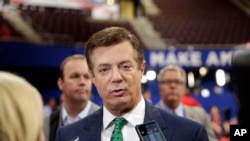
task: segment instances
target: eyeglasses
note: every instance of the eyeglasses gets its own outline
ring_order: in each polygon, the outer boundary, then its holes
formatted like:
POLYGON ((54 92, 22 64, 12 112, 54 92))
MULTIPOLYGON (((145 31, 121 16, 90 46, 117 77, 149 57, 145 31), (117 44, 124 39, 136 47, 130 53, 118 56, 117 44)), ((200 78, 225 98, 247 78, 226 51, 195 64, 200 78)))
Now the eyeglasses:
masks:
POLYGON ((169 85, 173 83, 177 85, 181 85, 185 83, 184 82, 179 80, 163 80, 159 82, 161 83, 159 84, 164 84, 169 85))

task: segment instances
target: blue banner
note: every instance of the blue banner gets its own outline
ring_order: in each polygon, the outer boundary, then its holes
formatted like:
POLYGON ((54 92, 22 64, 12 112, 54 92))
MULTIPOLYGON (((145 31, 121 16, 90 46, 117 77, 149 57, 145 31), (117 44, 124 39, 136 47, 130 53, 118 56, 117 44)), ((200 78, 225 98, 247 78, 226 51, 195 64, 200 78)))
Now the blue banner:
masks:
POLYGON ((77 48, 70 46, 49 45, 45 45, 26 43, 6 42, 0 42, 0 66, 29 67, 36 67, 53 68, 57 68, 61 65, 60 64, 64 58, 73 54, 83 54, 84 52, 84 47, 77 47, 77 48))
MULTIPOLYGON (((77 48, 69 46, 47 45, 41 45, 26 43, 1 42, 0 42, 0 64, 3 65, 17 66, 42 67, 58 67, 63 59, 68 56, 74 54, 78 53, 83 54, 84 52, 84 47, 79 47, 77 48)), ((176 64, 181 66, 184 68, 198 68, 202 66, 206 66, 210 69, 217 68, 227 69, 231 67, 231 61, 233 49, 178 49, 156 50, 149 50, 145 49, 144 54, 146 62, 146 69, 159 69, 167 65, 172 64, 176 64)))
POLYGON ((186 49, 171 49, 167 50, 145 50, 145 54, 144 54, 146 62, 147 62, 147 69, 159 69, 167 65, 172 64, 176 64, 183 67, 184 68, 198 68, 202 66, 205 66, 211 69, 214 68, 222 68, 227 69, 231 67, 232 53, 233 49, 194 49, 190 50, 186 49))

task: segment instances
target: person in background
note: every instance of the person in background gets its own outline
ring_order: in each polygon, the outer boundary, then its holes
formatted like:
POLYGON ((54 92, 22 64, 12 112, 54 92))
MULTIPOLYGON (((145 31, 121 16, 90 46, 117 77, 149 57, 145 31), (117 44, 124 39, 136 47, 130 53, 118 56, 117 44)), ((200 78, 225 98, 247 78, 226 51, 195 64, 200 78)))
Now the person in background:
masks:
POLYGON ((144 73, 145 66, 145 62, 143 54, 143 47, 137 38, 127 30, 121 27, 108 27, 97 32, 90 37, 85 47, 85 51, 88 64, 94 85, 96 86, 98 93, 102 99, 103 103, 103 107, 91 115, 75 123, 58 129, 56 137, 56 141, 67 141, 71 140, 90 141, 113 141, 117 139, 125 141, 140 141, 139 137, 135 129, 136 125, 148 122, 153 120, 158 123, 165 137, 169 141, 208 141, 207 134, 204 126, 191 120, 173 115, 156 107, 148 102, 143 98, 141 86, 141 79, 144 73))
POLYGON ((66 57, 62 62, 60 68, 60 75, 57 82, 59 88, 62 92, 61 98, 62 102, 61 106, 56 110, 49 116, 45 117, 45 124, 44 128, 46 137, 48 141, 55 141, 56 132, 58 128, 72 123, 81 119, 87 116, 95 111, 101 107, 90 100, 92 85, 91 77, 90 75, 85 56, 77 54, 70 56, 66 57))
POLYGON ((214 131, 212 130, 211 123, 209 116, 203 108, 199 106, 189 106, 182 103, 181 104, 181 99, 183 95, 186 91, 186 72, 180 67, 176 65, 170 65, 161 69, 157 77, 159 86, 158 87, 161 98, 161 99, 156 105, 156 107, 158 107, 170 113, 193 120, 200 123, 204 125, 208 134, 209 140, 210 141, 218 141, 218 139, 215 135, 214 131))
MULTIPOLYGON (((210 112, 210 116, 212 124, 212 128, 213 128, 217 136, 220 140, 221 141, 229 141, 230 139, 229 140, 230 132, 230 117, 227 117, 223 119, 221 115, 219 107, 217 105, 213 105, 212 107, 211 105, 210 112)), ((235 124, 237 123, 233 123, 231 124, 235 124)), ((228 116, 230 115, 225 115, 228 116)), ((227 112, 226 114, 228 114, 227 112)))
POLYGON ((56 101, 54 97, 51 97, 47 99, 43 108, 44 114, 44 116, 48 116, 55 110, 56 106, 56 101))
POLYGON ((45 141, 43 130, 43 105, 41 96, 37 89, 22 77, 17 75, 10 72, 0 71, 0 129, 0 141, 45 141))

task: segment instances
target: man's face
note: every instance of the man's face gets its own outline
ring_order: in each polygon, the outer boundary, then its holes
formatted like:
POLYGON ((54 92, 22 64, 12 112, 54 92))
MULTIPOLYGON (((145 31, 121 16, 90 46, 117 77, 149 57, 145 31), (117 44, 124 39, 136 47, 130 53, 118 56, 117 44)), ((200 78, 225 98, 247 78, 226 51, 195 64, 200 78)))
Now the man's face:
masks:
POLYGON ((169 70, 164 73, 161 81, 159 85, 159 91, 162 99, 164 103, 170 107, 174 107, 178 104, 180 103, 181 97, 184 94, 185 86, 184 82, 183 77, 180 72, 178 72, 173 70, 169 70))
POLYGON ((74 60, 69 60, 65 65, 63 75, 64 73, 64 77, 63 79, 61 78, 58 79, 58 83, 59 89, 63 92, 64 96, 64 100, 69 100, 73 102, 81 102, 86 101, 89 99, 91 91, 92 85, 92 84, 86 61, 87 60, 77 59, 72 59, 74 60))
POLYGON ((141 78, 144 71, 145 63, 143 64, 141 68, 138 68, 138 65, 135 59, 135 53, 130 43, 126 41, 120 43, 106 47, 99 47, 94 50, 91 59, 93 63, 93 82, 97 89, 100 96, 102 97, 103 103, 109 111, 127 111, 132 109, 139 101, 141 97, 141 78))

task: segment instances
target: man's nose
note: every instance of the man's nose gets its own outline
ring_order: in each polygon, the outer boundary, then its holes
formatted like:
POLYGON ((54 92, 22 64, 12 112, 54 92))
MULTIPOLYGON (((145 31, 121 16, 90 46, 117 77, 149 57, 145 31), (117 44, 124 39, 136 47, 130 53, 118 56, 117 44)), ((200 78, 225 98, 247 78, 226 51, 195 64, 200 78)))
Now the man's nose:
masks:
POLYGON ((171 89, 172 88, 176 88, 177 86, 177 85, 173 80, 170 84, 171 89))
POLYGON ((122 79, 122 75, 118 67, 114 67, 112 71, 112 82, 120 82, 122 79))
POLYGON ((85 85, 87 80, 86 81, 86 77, 85 79, 83 76, 79 78, 79 82, 81 85, 85 85))

